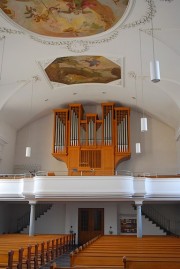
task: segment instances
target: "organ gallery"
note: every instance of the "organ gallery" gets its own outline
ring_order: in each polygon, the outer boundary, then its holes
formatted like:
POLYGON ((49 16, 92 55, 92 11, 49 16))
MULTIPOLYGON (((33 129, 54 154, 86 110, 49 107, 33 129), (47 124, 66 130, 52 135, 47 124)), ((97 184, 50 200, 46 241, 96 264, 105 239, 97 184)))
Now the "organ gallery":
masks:
POLYGON ((130 109, 126 107, 116 107, 114 103, 102 103, 102 114, 100 119, 97 113, 89 113, 85 114, 82 104, 69 104, 69 107, 65 109, 54 109, 53 150, 52 154, 57 160, 64 161, 68 168, 68 175, 75 175, 114 175, 117 167, 120 162, 129 159, 131 155, 130 146, 130 109))

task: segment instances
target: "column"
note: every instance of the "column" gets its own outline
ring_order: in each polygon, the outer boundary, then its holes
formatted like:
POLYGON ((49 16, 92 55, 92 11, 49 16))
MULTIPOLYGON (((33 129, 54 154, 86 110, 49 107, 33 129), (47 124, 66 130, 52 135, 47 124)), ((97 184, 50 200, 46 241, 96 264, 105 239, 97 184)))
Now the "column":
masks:
POLYGON ((142 216, 141 212, 142 202, 135 202, 135 203, 137 210, 137 236, 138 238, 142 238, 142 216))
POLYGON ((29 232, 29 236, 33 236, 35 233, 35 206, 36 202, 29 202, 30 206, 31 206, 30 211, 30 217, 29 232))

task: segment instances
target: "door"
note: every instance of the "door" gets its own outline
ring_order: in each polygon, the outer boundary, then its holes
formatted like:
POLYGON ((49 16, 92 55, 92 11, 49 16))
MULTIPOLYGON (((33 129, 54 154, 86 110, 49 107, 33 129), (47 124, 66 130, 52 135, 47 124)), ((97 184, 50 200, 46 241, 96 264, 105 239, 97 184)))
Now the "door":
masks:
POLYGON ((100 234, 104 234, 104 208, 79 208, 78 213, 78 242, 79 244, 83 244, 100 234))

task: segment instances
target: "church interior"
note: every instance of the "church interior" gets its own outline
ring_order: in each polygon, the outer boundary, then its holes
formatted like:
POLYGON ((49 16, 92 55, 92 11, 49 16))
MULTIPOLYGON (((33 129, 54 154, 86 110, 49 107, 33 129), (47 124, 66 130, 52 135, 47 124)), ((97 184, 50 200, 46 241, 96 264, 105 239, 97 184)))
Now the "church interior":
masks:
MULTIPOLYGON (((16 254, 5 254, 4 246, 8 241, 15 242, 20 235, 25 241, 37 239, 41 249, 46 248, 46 263, 76 246, 83 246, 71 254, 71 267, 84 266, 103 266, 114 268, 154 268, 154 262, 163 262, 162 267, 176 269, 180 264, 179 244, 180 228, 180 85, 180 33, 179 0, 13 0, 0 1, 0 216, 0 268, 13 269, 12 260, 16 260, 16 254), (113 258, 107 254, 95 264, 89 253, 103 246, 102 252, 106 253, 105 246, 117 246, 124 244, 124 252, 113 258), (150 252, 142 258, 141 255, 146 245, 156 248, 151 238, 161 238, 163 243, 149 260, 150 252), (140 253, 130 253, 128 258, 128 247, 136 245, 139 239, 145 240, 140 253), (171 250, 166 248, 169 238, 173 238, 171 250), (52 240, 50 245, 40 242, 47 239, 52 240), (161 247, 166 250, 163 254, 158 252, 161 247), (141 257, 145 262, 138 262, 141 257), (150 267, 143 267, 145 263, 150 267)), ((33 259, 34 269, 41 267, 36 254, 33 259)), ((26 266, 30 269, 32 265, 27 259, 26 266)), ((45 264, 41 252, 41 266, 45 264)), ((18 264, 18 268, 22 269, 23 262, 18 264)), ((33 250, 38 253, 38 247, 33 250)))

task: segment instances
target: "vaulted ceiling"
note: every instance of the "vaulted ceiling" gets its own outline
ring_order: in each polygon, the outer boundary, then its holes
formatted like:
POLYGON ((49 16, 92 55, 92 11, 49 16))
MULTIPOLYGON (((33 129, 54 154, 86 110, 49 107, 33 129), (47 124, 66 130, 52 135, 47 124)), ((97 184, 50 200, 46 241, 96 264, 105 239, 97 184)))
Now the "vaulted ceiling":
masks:
POLYGON ((46 114, 54 108, 65 107, 70 103, 78 103, 94 105, 104 102, 115 102, 119 105, 127 106, 145 113, 162 121, 178 130, 180 125, 180 15, 180 0, 71 0, 7 0, 0 2, 0 112, 0 118, 19 129, 29 122, 46 114), (153 57, 153 40, 154 44, 155 57, 160 61, 161 82, 156 83, 151 82, 150 77, 149 64, 153 57))

